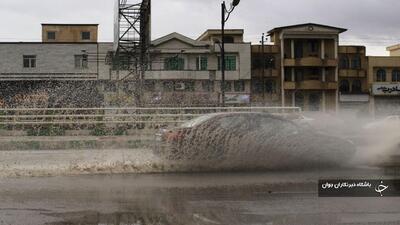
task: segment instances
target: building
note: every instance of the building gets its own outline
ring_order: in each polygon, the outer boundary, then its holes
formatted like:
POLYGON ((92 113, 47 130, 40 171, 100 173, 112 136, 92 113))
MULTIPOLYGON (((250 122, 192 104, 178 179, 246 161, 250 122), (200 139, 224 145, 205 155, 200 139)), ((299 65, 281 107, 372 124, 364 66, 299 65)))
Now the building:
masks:
POLYGON ((253 105, 260 106, 281 106, 282 103, 281 98, 281 61, 280 50, 279 46, 275 45, 252 45, 252 93, 251 100, 253 105))
POLYGON ((346 31, 346 29, 317 24, 309 23, 275 28, 268 32, 271 39, 272 45, 263 46, 253 46, 252 50, 253 62, 253 94, 252 98, 259 104, 268 105, 278 105, 279 100, 281 106, 295 106, 300 107, 307 111, 337 111, 339 106, 339 47, 338 43, 339 39, 339 34, 346 31))
POLYGON ((369 113, 369 104, 370 100, 368 80, 368 59, 366 55, 366 48, 363 46, 339 46, 339 107, 341 112, 347 112, 345 111, 367 114, 369 113))
POLYGON ((42 43, 52 43, 56 42, 61 43, 98 43, 98 24, 42 24, 42 43))
POLYGON ((394 45, 387 48, 387 52, 388 51, 390 52, 390 56, 400 56, 400 44, 396 44, 398 45, 394 45))
POLYGON ((371 92, 371 100, 370 104, 371 108, 371 113, 376 116, 385 116, 395 114, 400 114, 400 56, 393 56, 389 57, 368 57, 368 84, 370 88, 371 92))
MULTIPOLYGON (((145 100, 147 104, 170 105, 218 106, 221 101, 221 85, 220 48, 221 30, 207 30, 196 40, 177 33, 170 34, 153 41, 150 50, 150 62, 144 78, 145 100)), ((226 30, 226 43, 225 47, 226 51, 226 80, 225 84, 226 102, 229 105, 246 105, 250 104, 251 70, 251 44, 243 41, 244 30, 226 30)))
MULTIPOLYGON (((122 58, 117 63, 113 59, 113 43, 104 43, 98 42, 98 24, 42 24, 42 42, 10 42, 0 43, 0 55, 5 56, 0 58, 0 103, 9 107, 90 107, 113 106, 135 106, 136 81, 132 73, 132 65, 124 65, 133 61, 122 58), (35 96, 44 100, 31 100, 35 96)), ((217 30, 208 30, 196 40, 174 33, 170 34, 153 41, 149 53, 150 62, 143 76, 143 100, 146 105, 173 106, 218 106, 221 101, 221 91, 220 52, 219 43, 221 32, 217 30)), ((225 87, 227 105, 248 105, 250 101, 250 83, 251 77, 250 62, 251 44, 243 41, 243 30, 228 30, 226 38, 226 80, 225 87)))
POLYGON ((391 57, 380 57, 366 56, 366 46, 339 46, 340 34, 348 30, 343 28, 311 23, 275 28, 268 32, 272 44, 252 46, 252 104, 270 106, 293 106, 300 107, 305 111, 340 112, 351 112, 360 115, 374 114, 379 115, 399 113, 400 105, 398 98, 399 80, 400 56, 396 56, 400 51, 400 45, 388 47, 391 57))
POLYGON ((110 66, 105 63, 105 54, 112 49, 112 43, 99 43, 97 40, 97 25, 57 24, 42 24, 43 42, 4 42, 0 43, 0 84, 0 103, 8 107, 62 107, 99 106, 103 105, 101 90, 97 90, 98 84, 103 80, 107 80, 111 75, 110 66), (37 101, 31 99, 36 99, 41 98, 37 101))
MULTIPOLYGON (((225 31, 226 67, 226 81, 224 85, 227 105, 234 106, 297 106, 306 111, 339 112, 349 112, 382 116, 400 112, 400 67, 399 44, 387 48, 391 56, 387 57, 366 56, 366 48, 362 46, 339 46, 340 35, 347 29, 311 23, 275 28, 268 32, 272 43, 264 45, 252 45, 244 41, 244 31, 240 29, 231 29, 225 31)), ((113 53, 113 43, 98 42, 98 24, 42 24, 42 42, 0 42, 0 106, 7 107, 91 107, 114 106, 136 106, 135 96, 138 92, 131 60, 123 57, 116 60, 113 53)), ((221 102, 221 80, 220 56, 221 30, 211 30, 204 31, 196 40, 177 33, 173 33, 152 41, 142 82, 142 100, 146 106, 218 106, 221 102)))

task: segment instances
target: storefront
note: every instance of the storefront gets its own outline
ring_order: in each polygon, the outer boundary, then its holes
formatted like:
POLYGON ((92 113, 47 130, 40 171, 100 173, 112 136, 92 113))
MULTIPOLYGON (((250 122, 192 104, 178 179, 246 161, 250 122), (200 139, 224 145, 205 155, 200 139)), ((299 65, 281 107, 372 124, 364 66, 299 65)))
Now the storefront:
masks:
POLYGON ((373 93, 374 97, 374 103, 373 108, 376 116, 378 117, 382 117, 391 115, 400 114, 400 83, 396 84, 374 84, 372 88, 373 93))

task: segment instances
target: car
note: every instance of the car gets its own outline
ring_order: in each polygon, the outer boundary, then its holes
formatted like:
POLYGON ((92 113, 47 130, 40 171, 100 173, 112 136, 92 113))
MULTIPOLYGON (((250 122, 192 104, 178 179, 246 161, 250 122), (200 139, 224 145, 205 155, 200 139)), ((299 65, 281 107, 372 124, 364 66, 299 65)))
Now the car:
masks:
POLYGON ((251 112, 241 112, 237 113, 226 113, 208 114, 187 122, 176 128, 163 130, 157 134, 158 146, 155 150, 157 154, 168 160, 176 160, 208 163, 213 162, 213 166, 224 166, 235 168, 253 167, 271 169, 317 167, 323 167, 343 165, 350 160, 355 151, 355 146, 349 141, 315 132, 311 129, 300 126, 291 121, 265 113, 251 112))

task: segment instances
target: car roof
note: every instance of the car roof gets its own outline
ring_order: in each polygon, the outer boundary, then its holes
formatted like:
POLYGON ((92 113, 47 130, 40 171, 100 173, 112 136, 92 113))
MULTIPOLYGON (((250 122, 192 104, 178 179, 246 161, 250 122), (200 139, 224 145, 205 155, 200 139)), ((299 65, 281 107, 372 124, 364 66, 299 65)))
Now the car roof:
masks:
POLYGON ((218 117, 230 116, 237 115, 257 115, 271 118, 284 121, 289 121, 277 116, 273 115, 269 113, 263 112, 219 112, 221 113, 216 113, 206 114, 202 116, 208 116, 210 120, 211 119, 218 117))

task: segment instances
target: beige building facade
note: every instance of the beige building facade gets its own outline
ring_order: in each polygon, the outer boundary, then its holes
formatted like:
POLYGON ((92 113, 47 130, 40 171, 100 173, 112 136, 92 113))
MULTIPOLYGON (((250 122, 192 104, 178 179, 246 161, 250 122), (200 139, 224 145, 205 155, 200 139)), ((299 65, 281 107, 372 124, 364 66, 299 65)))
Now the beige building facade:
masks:
MULTIPOLYGON (((177 105, 218 106, 221 101, 222 81, 220 64, 220 38, 221 34, 220 30, 208 30, 195 40, 178 33, 173 33, 165 36, 153 41, 150 50, 150 58, 148 68, 145 73, 144 79, 145 101, 151 104, 166 105, 177 105)), ((226 103, 229 105, 250 105, 251 83, 251 44, 243 41, 244 30, 227 30, 226 35, 227 42, 225 46, 226 56, 226 68, 225 83, 226 103)))
POLYGON ((370 88, 371 92, 370 91, 371 97, 370 110, 372 114, 378 116, 382 116, 396 114, 400 114, 400 56, 393 56, 389 57, 368 57, 368 84, 370 88))
POLYGON ((42 42, 47 43, 94 43, 98 42, 98 24, 42 24, 42 42))
POLYGON ((396 56, 400 51, 400 45, 388 47, 391 57, 380 57, 366 56, 366 46, 339 46, 340 36, 347 29, 318 24, 309 23, 275 28, 268 32, 272 43, 264 46, 260 45, 252 45, 252 104, 270 106, 292 106, 301 107, 304 111, 339 112, 349 111, 361 115, 387 115, 400 113, 400 56, 396 56))

